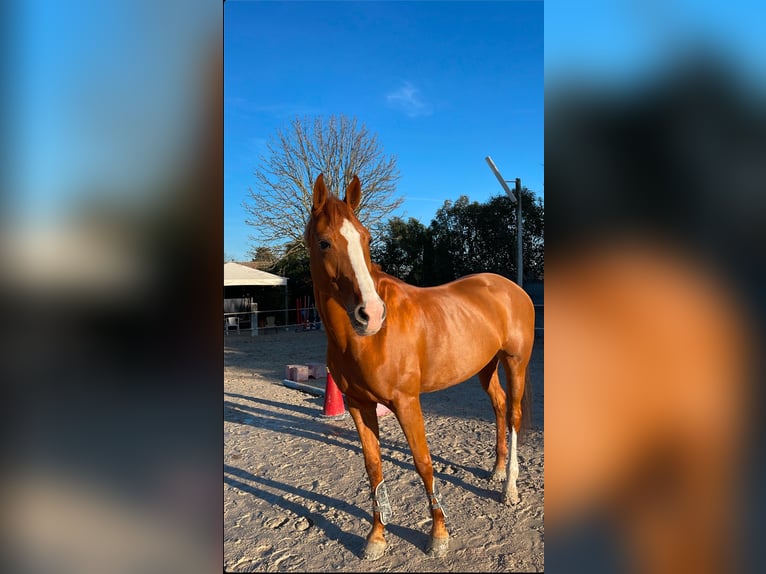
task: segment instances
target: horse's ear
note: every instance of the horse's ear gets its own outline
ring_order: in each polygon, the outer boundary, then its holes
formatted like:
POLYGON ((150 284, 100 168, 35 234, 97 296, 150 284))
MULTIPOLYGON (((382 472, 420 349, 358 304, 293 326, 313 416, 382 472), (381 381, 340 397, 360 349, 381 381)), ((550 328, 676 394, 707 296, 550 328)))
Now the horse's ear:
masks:
POLYGON ((323 178, 323 174, 319 174, 315 181, 313 189, 313 201, 312 212, 319 212, 323 207, 326 201, 328 194, 323 178))
POLYGON ((355 175, 347 187, 344 201, 355 211, 359 205, 361 200, 361 186, 360 181, 357 175, 355 175))

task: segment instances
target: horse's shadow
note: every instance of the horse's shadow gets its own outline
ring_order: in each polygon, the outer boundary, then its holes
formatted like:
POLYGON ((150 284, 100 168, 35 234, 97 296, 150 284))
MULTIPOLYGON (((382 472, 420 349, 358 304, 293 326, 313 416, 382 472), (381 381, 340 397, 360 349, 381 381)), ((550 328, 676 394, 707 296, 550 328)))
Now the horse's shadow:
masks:
MULTIPOLYGON (((311 511, 299 503, 288 500, 269 491, 244 482, 255 483, 296 496, 311 500, 330 508, 334 508, 361 519, 365 519, 371 523, 372 519, 371 515, 356 506, 325 495, 256 475, 241 469, 224 464, 224 482, 233 487, 253 495, 285 510, 306 518, 310 524, 322 530, 328 538, 337 542, 355 555, 360 555, 365 544, 366 538, 343 530, 319 512, 311 511)), ((427 543, 428 535, 410 528, 390 523, 387 528, 390 533, 415 546, 424 549, 427 543)))
MULTIPOLYGON (((315 409, 298 405, 293 405, 265 399, 257 399, 251 396, 236 393, 224 392, 225 396, 242 399, 253 402, 257 402, 267 406, 270 406, 285 410, 289 409, 290 410, 313 418, 317 414, 315 409)), ((271 411, 267 413, 271 416, 280 417, 289 417, 292 415, 286 415, 276 412, 271 411)), ((322 399, 323 398, 316 398, 317 406, 322 399)), ((229 403, 233 405, 237 403, 229 403)))
MULTIPOLYGON (((327 445, 347 449, 362 458, 362 448, 355 430, 346 428, 340 428, 336 425, 316 419, 318 412, 307 407, 282 403, 265 399, 230 393, 224 393, 230 396, 244 399, 262 406, 250 405, 225 401, 225 420, 260 428, 267 428, 277 433, 286 434, 317 442, 324 449, 327 445), (298 414, 279 412, 267 407, 275 407, 282 411, 288 409, 298 414), (239 419, 241 414, 249 415, 244 422, 239 419)), ((381 460, 408 472, 416 473, 410 449, 405 441, 392 437, 381 439, 381 460), (397 452, 409 460, 401 460, 385 453, 386 450, 397 452)), ((478 497, 494 499, 500 503, 502 495, 499 488, 500 483, 490 483, 490 489, 475 485, 458 476, 435 471, 437 478, 469 492, 478 497)), ((482 468, 462 465, 437 454, 431 453, 432 462, 459 469, 481 480, 489 481, 490 471, 482 468)))
POLYGON ((361 547, 364 542, 362 537, 342 530, 331 521, 324 517, 321 513, 309 511, 306 507, 300 504, 275 495, 271 492, 240 480, 238 478, 261 484, 299 496, 309 497, 328 506, 337 508, 361 518, 363 513, 351 506, 345 505, 336 499, 302 489, 283 483, 256 476, 246 471, 224 464, 224 482, 230 486, 264 500, 287 511, 306 518, 310 524, 322 530, 328 538, 337 542, 353 553, 357 547, 361 547))
MULTIPOLYGON (((353 444, 353 440, 356 435, 345 429, 340 429, 330 424, 319 421, 312 421, 311 428, 307 425, 307 418, 283 413, 276 413, 270 410, 257 407, 224 401, 225 412, 224 419, 228 421, 255 427, 267 429, 282 434, 287 434, 302 438, 319 442, 326 446, 340 447, 361 455, 362 451, 360 444, 353 444), (348 438, 348 442, 343 442, 334 437, 344 437, 348 438), (242 419, 233 415, 250 415, 242 419)), ((258 399, 250 399, 258 403, 258 399)))

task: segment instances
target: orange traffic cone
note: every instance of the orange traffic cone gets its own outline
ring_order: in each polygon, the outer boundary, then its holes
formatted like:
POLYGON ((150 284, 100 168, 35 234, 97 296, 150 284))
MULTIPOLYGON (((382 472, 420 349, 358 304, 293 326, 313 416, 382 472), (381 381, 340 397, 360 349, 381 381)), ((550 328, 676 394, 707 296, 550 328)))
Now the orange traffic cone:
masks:
POLYGON ((341 419, 347 417, 349 413, 345 409, 343 395, 333 379, 331 374, 328 368, 326 381, 324 405, 322 418, 337 419, 341 419))

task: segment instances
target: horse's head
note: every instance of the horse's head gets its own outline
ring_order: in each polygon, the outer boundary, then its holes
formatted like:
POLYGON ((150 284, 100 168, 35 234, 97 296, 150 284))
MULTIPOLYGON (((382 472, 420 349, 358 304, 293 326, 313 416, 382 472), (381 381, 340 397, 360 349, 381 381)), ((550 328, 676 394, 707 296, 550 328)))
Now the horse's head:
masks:
POLYGON ((349 184, 343 201, 329 195, 321 173, 314 183, 312 212, 305 233, 306 244, 309 251, 311 272, 317 299, 323 296, 332 298, 344 308, 356 333, 360 335, 373 335, 381 329, 386 316, 386 305, 377 293, 372 275, 372 266, 369 249, 370 235, 353 213, 361 201, 361 184, 356 175, 349 184))

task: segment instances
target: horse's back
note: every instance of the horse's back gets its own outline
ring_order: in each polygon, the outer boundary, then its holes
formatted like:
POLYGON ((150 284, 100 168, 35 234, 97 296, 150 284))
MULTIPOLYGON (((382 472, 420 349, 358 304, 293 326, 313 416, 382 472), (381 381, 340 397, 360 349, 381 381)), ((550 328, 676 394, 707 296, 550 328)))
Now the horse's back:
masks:
POLYGON ((534 334, 534 306, 528 294, 515 283, 499 275, 479 272, 436 287, 420 288, 411 287, 407 289, 408 300, 414 309, 415 322, 421 329, 420 343, 424 392, 466 380, 477 373, 500 351, 528 360, 532 349, 534 334))
POLYGON ((447 285, 454 286, 467 297, 474 301, 476 305, 486 310, 487 318, 503 318, 504 332, 522 332, 526 336, 531 338, 534 334, 534 305, 528 293, 516 283, 500 275, 492 273, 477 273, 460 278, 447 285))

